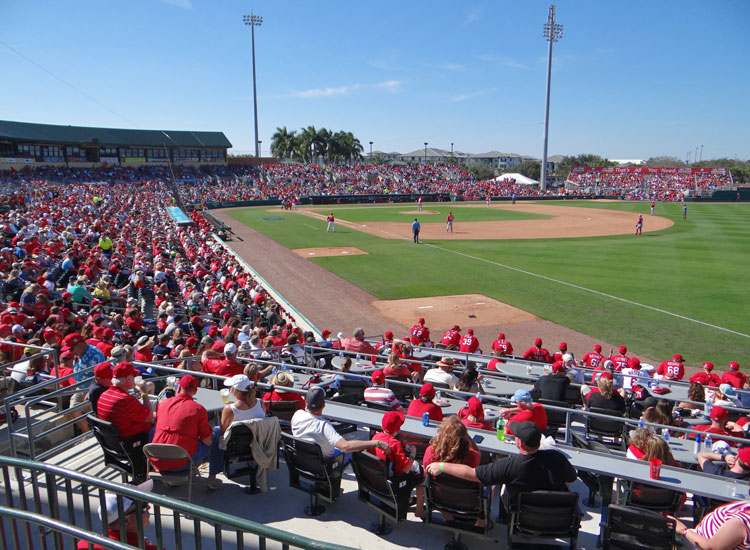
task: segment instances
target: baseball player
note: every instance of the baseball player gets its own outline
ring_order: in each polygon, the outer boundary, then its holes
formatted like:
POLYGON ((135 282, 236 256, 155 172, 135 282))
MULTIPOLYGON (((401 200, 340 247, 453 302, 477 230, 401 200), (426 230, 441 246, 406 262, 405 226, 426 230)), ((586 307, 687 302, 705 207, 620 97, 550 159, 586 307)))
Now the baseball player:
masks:
POLYGON ((463 338, 461 339, 459 349, 462 352, 475 353, 479 345, 479 341, 474 335, 473 329, 469 328, 463 338))
POLYGON ((328 221, 326 233, 330 231, 335 232, 335 218, 333 212, 331 212, 327 217, 327 223, 328 221))
POLYGON ((488 208, 489 207, 491 206, 491 196, 489 193, 486 198, 486 202, 488 208))
POLYGON ((422 210, 422 204, 423 200, 421 196, 420 196, 417 201, 417 208, 420 213, 422 210))
POLYGON ((619 354, 612 357, 612 351, 610 348, 610 358, 615 365, 615 372, 619 371, 628 366, 628 362, 630 358, 627 357, 627 348, 625 345, 619 346, 619 354))
POLYGON ((728 383, 737 389, 742 389, 745 385, 747 378, 743 373, 739 372, 740 366, 736 361, 733 361, 728 364, 730 370, 723 373, 721 380, 722 383, 728 383))
POLYGON ((656 372, 656 374, 660 375, 667 380, 681 380, 684 376, 685 373, 683 364, 685 359, 678 353, 673 355, 672 360, 668 360, 661 363, 656 372))
POLYGON ((643 220, 643 215, 639 214, 638 220, 635 229, 635 235, 637 236, 642 234, 643 220))
POLYGON ((655 207, 655 201, 653 200, 652 199, 650 207, 650 211, 652 216, 654 215, 655 207))
POLYGON ((534 346, 527 349, 523 354, 523 358, 531 360, 540 362, 553 363, 553 359, 548 350, 542 347, 543 343, 541 338, 536 338, 535 341, 534 346))
POLYGON ((712 372, 714 368, 713 363, 709 362, 702 363, 703 371, 692 375, 689 379, 690 382, 697 382, 704 386, 717 387, 723 382, 720 377, 712 372))
POLYGON ((593 352, 590 352, 584 355, 581 361, 581 365, 590 368, 597 369, 605 358, 601 353, 602 349, 601 345, 597 344, 593 346, 593 352))
POLYGON ((454 217, 451 211, 449 213, 446 220, 446 232, 453 232, 453 223, 454 217))
POLYGON ((492 350, 496 351, 499 349, 503 350, 504 354, 508 356, 513 354, 513 346, 509 341, 505 339, 505 335, 503 332, 499 332, 497 338, 492 344, 492 350))
POLYGON ((411 329, 411 343, 414 345, 424 346, 423 345, 427 346, 431 345, 430 338, 430 333, 429 329, 425 325, 425 318, 419 318, 417 324, 413 325, 411 329))
POLYGON ((461 335, 460 333, 461 329, 459 325, 455 325, 443 334, 440 344, 444 347, 453 346, 457 349, 460 345, 461 335))

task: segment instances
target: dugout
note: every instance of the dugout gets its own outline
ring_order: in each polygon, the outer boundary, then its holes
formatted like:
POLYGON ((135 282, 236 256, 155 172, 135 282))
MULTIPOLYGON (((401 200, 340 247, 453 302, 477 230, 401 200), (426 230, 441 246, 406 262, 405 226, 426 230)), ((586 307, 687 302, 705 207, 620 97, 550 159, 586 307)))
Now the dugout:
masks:
POLYGON ((183 165, 214 165, 227 163, 227 150, 233 146, 222 132, 101 128, 30 123, 9 121, 0 121, 0 170, 19 170, 26 166, 66 166, 72 168, 85 168, 112 165, 135 167, 146 165, 173 163, 183 165))

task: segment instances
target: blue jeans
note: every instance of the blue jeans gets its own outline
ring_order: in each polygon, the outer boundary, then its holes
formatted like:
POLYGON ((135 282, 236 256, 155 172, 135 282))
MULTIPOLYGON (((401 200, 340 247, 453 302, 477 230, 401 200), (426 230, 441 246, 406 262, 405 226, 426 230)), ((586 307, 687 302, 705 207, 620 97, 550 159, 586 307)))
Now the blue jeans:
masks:
MULTIPOLYGON (((209 462, 209 475, 214 476, 223 471, 224 465, 224 453, 218 448, 218 444, 221 437, 220 428, 215 426, 212 431, 212 441, 211 445, 206 445, 200 441, 197 451, 192 455, 192 459, 196 466, 207 461, 209 462)), ((182 472, 187 471, 189 467, 189 463, 179 469, 173 470, 176 472, 182 472)))

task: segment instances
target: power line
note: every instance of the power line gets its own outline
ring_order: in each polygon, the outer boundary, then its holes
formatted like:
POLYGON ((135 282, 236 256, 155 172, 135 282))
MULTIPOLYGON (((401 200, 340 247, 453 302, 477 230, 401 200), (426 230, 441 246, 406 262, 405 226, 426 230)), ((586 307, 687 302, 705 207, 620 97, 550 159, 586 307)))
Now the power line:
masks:
POLYGON ((110 108, 101 102, 54 73, 1 40, 0 43, 1 44, 19 56, 64 84, 91 101, 95 103, 117 117, 121 119, 134 128, 138 127, 134 123, 110 108))

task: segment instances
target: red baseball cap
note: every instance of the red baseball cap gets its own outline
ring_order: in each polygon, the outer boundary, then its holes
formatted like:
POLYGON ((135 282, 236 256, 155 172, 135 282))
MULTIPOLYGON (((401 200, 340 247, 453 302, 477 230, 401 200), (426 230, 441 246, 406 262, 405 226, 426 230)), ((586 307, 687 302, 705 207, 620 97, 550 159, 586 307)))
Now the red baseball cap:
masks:
POLYGON ((498 333, 498 339, 505 339, 505 334, 503 332, 499 332, 501 333, 498 333))
POLYGON ((178 384, 182 389, 190 390, 194 389, 197 390, 198 386, 198 380, 192 375, 188 374, 181 377, 178 384))
POLYGON ((537 337, 534 342, 535 346, 541 346, 543 342, 542 339, 542 338, 537 337))
POLYGON ((728 416, 728 411, 724 407, 716 405, 712 407, 710 415, 710 419, 719 421, 726 420, 728 416))
POLYGON ((567 343, 563 341, 564 342, 560 342, 559 347, 559 349, 563 350, 567 350, 567 343))
POLYGON ((196 345, 198 342, 197 338, 196 338, 192 336, 186 339, 186 344, 188 347, 192 347, 196 345))
POLYGON ((430 383, 424 383, 420 389, 420 397, 427 397, 431 399, 435 397, 435 391, 434 386, 430 383))
POLYGON ((84 341, 83 336, 79 333, 75 332, 67 335, 63 340, 63 345, 61 349, 63 351, 68 350, 72 348, 78 344, 84 341))
POLYGON ((63 292, 62 297, 63 300, 65 301, 69 300, 72 296, 72 294, 68 292, 63 292))
POLYGON ((113 370, 113 377, 119 379, 125 378, 131 375, 135 375, 137 371, 135 369, 131 363, 127 363, 123 362, 115 366, 113 370))
POLYGON ((740 366, 736 361, 731 361, 733 362, 728 363, 728 367, 732 370, 739 370, 740 366))
POLYGON ((612 373, 608 372, 603 372, 598 376, 601 378, 607 379, 609 380, 613 380, 613 376, 612 373))
POLYGON ((555 352, 553 355, 553 360, 556 361, 562 361, 563 359, 563 354, 559 352, 555 352))
POLYGON ((557 361, 552 364, 552 371, 555 372, 565 371, 567 370, 563 362, 561 361, 557 361))
POLYGON ((321 333, 322 338, 324 338, 324 339, 331 335, 331 331, 327 329, 324 329, 321 333))
POLYGON ((405 419, 404 415, 402 413, 395 411, 387 411, 383 416, 381 424, 384 431, 387 432, 393 432, 398 431, 403 424, 405 419))
POLYGON ((627 348, 625 345, 621 345, 620 347, 619 345, 619 352, 620 354, 624 354, 627 353, 627 348))
POLYGON ((371 378, 373 383, 376 384, 380 384, 384 383, 385 379, 385 377, 384 373, 382 369, 378 369, 373 372, 371 378))
POLYGON ((111 363, 107 361, 103 361, 105 362, 101 362, 95 366, 93 371, 95 377, 99 378, 103 378, 110 379, 113 377, 113 371, 111 363))
POLYGON ((418 319, 418 323, 423 324, 425 323, 425 319, 421 317, 418 319))
POLYGON ((384 338, 389 340, 394 338, 394 335, 392 331, 386 331, 384 334, 384 338))
POLYGON ((600 353, 602 349, 601 345, 597 344, 596 343, 593 347, 593 349, 596 353, 600 353))
POLYGON ((474 332, 472 328, 468 328, 470 329, 467 329, 467 334, 474 334, 474 332))
POLYGON ((673 360, 681 362, 684 362, 684 359, 681 354, 677 353, 673 355, 673 360))
POLYGON ((745 468, 746 469, 750 468, 750 447, 746 446, 742 447, 738 450, 738 458, 745 468))
POLYGON ((710 372, 711 371, 715 368, 714 367, 713 363, 709 362, 704 362, 702 365, 702 367, 710 372))
POLYGON ((484 418, 484 413, 482 401, 476 397, 472 397, 468 399, 467 407, 469 414, 475 417, 480 418, 484 418))
POLYGON ((456 324, 457 325, 453 325, 452 330, 459 331, 461 330, 460 326, 456 324))
POLYGON ((69 350, 67 351, 63 351, 60 355, 60 360, 65 360, 74 358, 74 354, 72 354, 69 350))
POLYGON ((639 370, 641 365, 639 359, 635 357, 633 357, 628 360, 628 366, 629 368, 639 370))

